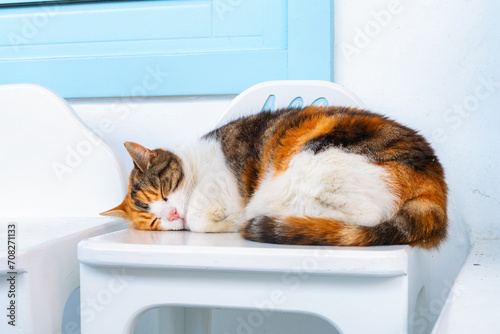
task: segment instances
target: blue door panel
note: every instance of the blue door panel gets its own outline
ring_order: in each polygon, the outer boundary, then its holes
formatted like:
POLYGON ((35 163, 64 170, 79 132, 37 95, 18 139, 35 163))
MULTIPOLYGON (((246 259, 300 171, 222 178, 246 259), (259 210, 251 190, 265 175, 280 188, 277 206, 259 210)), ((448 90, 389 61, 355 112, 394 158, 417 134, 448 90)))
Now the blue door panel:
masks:
POLYGON ((210 37, 211 17, 211 1, 163 1, 159 2, 147 1, 148 5, 138 2, 127 3, 125 8, 123 3, 105 4, 88 4, 68 5, 37 7, 27 7, 5 8, 0 10, 0 31, 5 31, 9 33, 0 35, 0 45, 5 46, 10 44, 14 33, 29 40, 27 44, 53 44, 93 42, 121 41, 147 39, 163 39, 170 38, 174 39, 204 37, 210 37))
POLYGON ((333 5, 331 2, 327 7, 328 1, 322 1, 323 6, 304 5, 304 1, 300 0, 289 0, 288 7, 288 36, 289 40, 288 47, 288 61, 289 73, 295 79, 311 79, 312 75, 321 80, 333 81, 333 38, 334 34, 333 23, 333 5))
MULTIPOLYGON (((14 5, 25 4, 41 2, 37 0, 2 0, 4 1, 0 1, 0 5, 14 5)), ((42 2, 46 3, 58 1, 59 0, 51 0, 47 1, 42 1, 42 2)))
POLYGON ((2 76, 14 78, 10 83, 42 83, 65 97, 81 97, 80 92, 84 92, 87 97, 121 97, 175 95, 205 95, 228 94, 237 94, 252 85, 263 81, 283 79, 287 75, 286 56, 284 49, 266 52, 256 51, 237 52, 230 54, 224 53, 169 55, 135 57, 131 59, 123 57, 102 57, 90 60, 86 58, 72 58, 39 60, 35 62, 18 61, 10 62, 2 72, 2 76), (100 80, 95 80, 96 73, 100 73, 100 80), (54 74, 54 68, 59 70, 54 74))
POLYGON ((332 79, 332 0, 316 0, 314 7, 308 2, 296 0, 192 0, 160 1, 94 2, 90 3, 0 7, 0 84, 31 82, 45 85, 66 98, 220 94, 237 94, 249 86, 266 80, 299 79, 332 79))

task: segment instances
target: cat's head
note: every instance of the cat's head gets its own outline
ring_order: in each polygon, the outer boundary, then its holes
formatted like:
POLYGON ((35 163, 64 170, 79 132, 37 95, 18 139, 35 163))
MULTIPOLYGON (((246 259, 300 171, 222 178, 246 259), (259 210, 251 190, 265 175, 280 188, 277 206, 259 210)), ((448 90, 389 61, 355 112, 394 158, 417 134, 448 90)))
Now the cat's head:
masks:
POLYGON ((136 143, 128 142, 124 144, 133 160, 134 167, 130 175, 128 192, 121 204, 116 207, 100 214, 118 217, 130 220, 130 227, 135 227, 144 230, 178 230, 185 229, 185 207, 183 192, 184 177, 181 158, 172 153, 162 149, 150 150, 136 143))

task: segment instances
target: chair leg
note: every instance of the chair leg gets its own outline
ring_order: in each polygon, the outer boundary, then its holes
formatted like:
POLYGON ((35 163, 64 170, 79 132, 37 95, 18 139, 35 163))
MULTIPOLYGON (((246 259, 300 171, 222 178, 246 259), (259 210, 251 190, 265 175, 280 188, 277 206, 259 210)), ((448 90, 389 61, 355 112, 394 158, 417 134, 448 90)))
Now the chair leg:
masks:
POLYGON ((47 247, 49 248, 40 250, 35 254, 26 255, 24 259, 27 263, 29 260, 29 271, 18 275, 17 287, 18 293, 19 310, 18 317, 20 325, 25 333, 60 333, 62 328, 62 320, 65 306, 70 295, 79 285, 79 272, 78 263, 74 260, 76 257, 76 253, 68 252, 61 254, 54 254, 58 251, 51 247, 47 247), (47 259, 57 259, 57 263, 50 263, 50 261, 37 261, 36 257, 47 259))
POLYGON ((113 334, 129 334, 133 333, 136 323, 142 313, 148 309, 156 306, 144 302, 143 298, 137 297, 142 295, 142 287, 140 282, 134 282, 136 278, 129 275, 127 270, 123 268, 98 268, 81 264, 80 269, 81 284, 80 288, 81 298, 81 334, 88 334, 102 333, 113 334))

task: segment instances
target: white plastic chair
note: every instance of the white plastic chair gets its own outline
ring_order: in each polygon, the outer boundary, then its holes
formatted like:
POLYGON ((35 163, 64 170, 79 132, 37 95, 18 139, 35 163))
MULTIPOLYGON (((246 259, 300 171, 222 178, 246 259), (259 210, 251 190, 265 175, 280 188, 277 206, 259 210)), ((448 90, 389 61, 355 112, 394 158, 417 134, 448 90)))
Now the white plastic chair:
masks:
POLYGON ((123 222, 99 216, 97 214, 122 199, 125 191, 124 175, 112 151, 80 122, 70 107, 61 97, 44 87, 30 84, 0 86, 0 141, 2 145, 0 170, 2 191, 0 197, 0 292, 4 311, 12 299, 15 303, 15 326, 9 325, 6 316, 0 323, 0 333, 60 333, 63 311, 68 297, 79 285, 79 269, 76 253, 77 244, 81 239, 118 230, 126 226, 123 222), (15 239, 11 235, 10 249, 8 242, 8 229, 15 230, 15 239), (15 291, 15 297, 6 297, 13 287, 15 291), (6 279, 15 276, 13 286, 6 279), (15 244, 15 258, 12 252, 15 244), (8 228, 13 224, 15 228, 8 228))
POLYGON ((306 80, 289 80, 285 81, 270 81, 257 84, 246 90, 237 96, 230 104, 215 124, 214 128, 220 127, 230 121, 243 116, 247 116, 265 110, 269 110, 273 111, 281 108, 292 107, 299 107, 311 105, 320 106, 325 106, 332 105, 365 108, 364 103, 353 93, 339 85, 328 81, 306 80))
MULTIPOLYGON (((428 256, 426 252, 406 246, 365 247, 332 247, 276 245, 256 243, 244 240, 239 234, 209 234, 186 232, 155 232, 129 229, 81 241, 77 252, 81 264, 82 334, 107 333, 131 333, 140 316, 149 309, 161 306, 179 306, 202 310, 199 319, 210 318, 209 308, 223 308, 249 309, 262 314, 270 310, 313 314, 325 319, 342 333, 411 333, 410 316, 414 311, 418 295, 423 296, 422 290, 426 271, 421 269, 428 256), (84 301, 99 301, 98 311, 84 301)), ((335 84, 317 81, 279 81, 260 84, 250 88, 234 99, 216 124, 223 124, 241 115, 258 112, 262 109, 274 109, 301 102, 306 105, 312 102, 354 106, 363 105, 353 94, 335 84)), ((184 319, 173 311, 163 313, 160 329, 162 333, 185 333, 184 319)), ((205 326, 199 326, 197 333, 211 333, 207 320, 205 326)))

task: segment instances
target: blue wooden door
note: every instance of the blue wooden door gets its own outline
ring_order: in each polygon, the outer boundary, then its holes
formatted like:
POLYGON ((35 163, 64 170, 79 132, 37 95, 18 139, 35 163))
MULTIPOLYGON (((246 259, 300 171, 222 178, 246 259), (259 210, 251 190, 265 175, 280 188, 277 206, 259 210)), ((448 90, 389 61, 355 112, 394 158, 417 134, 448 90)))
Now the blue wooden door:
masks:
POLYGON ((266 80, 300 79, 332 80, 333 47, 332 0, 303 1, 299 0, 213 0, 117 1, 109 2, 91 1, 39 2, 10 0, 0 2, 0 84, 19 83, 38 83, 48 87, 67 98, 226 94, 237 94, 252 85, 266 80))

